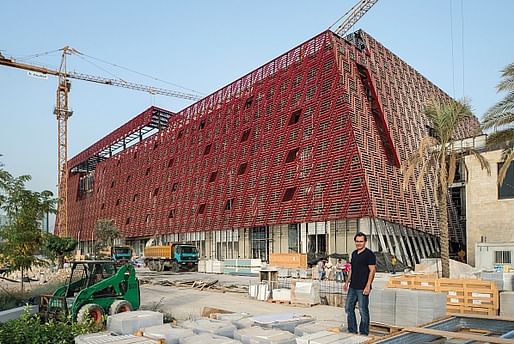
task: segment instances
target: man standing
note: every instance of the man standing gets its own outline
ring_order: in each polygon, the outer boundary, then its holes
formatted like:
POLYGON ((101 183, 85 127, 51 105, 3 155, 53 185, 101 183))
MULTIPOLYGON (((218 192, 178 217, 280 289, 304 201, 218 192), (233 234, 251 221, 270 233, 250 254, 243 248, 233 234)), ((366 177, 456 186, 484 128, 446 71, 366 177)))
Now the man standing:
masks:
POLYGON ((369 313, 369 295, 371 291, 372 285, 376 270, 376 256, 372 251, 366 248, 367 238, 364 233, 358 232, 354 237, 356 249, 352 254, 351 259, 351 269, 348 275, 348 280, 343 284, 343 289, 348 291, 345 310, 347 314, 348 330, 351 333, 357 333, 357 323, 355 313, 355 308, 357 301, 359 304, 359 311, 361 319, 359 326, 359 333, 362 335, 368 335, 370 322, 369 313))

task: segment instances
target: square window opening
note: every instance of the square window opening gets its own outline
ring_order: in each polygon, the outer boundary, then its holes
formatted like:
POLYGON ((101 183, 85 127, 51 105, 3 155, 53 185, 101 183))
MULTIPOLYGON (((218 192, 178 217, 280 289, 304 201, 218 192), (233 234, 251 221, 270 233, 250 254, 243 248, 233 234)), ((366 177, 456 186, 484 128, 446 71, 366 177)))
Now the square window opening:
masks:
POLYGON ((248 163, 245 162, 245 163, 240 164, 239 168, 238 169, 238 173, 236 174, 241 175, 242 175, 246 172, 248 163))
POLYGON ((223 209, 227 210, 231 210, 232 208, 234 199, 230 199, 226 201, 225 208, 223 209))
POLYGON ((209 144, 205 147, 203 155, 208 155, 210 153, 212 144, 209 144))
POLYGON ((288 125, 293 125, 299 122, 301 117, 301 110, 295 110, 291 115, 289 120, 288 125))
POLYGON ((293 199, 296 189, 296 187, 290 187, 285 190, 284 195, 282 201, 283 202, 289 201, 293 199))
POLYGON ((212 171, 209 179, 209 183, 213 182, 215 181, 217 177, 218 171, 213 171, 213 173, 212 171))
POLYGON ((289 151, 287 155, 286 160, 285 162, 288 163, 295 161, 299 150, 299 148, 295 148, 290 150, 289 151))
POLYGON ((251 127, 250 129, 246 129, 242 134, 240 141, 241 143, 246 141, 250 138, 249 137, 251 131, 251 127))
POLYGON ((204 203, 205 204, 200 204, 199 208, 198 209, 198 214, 204 214, 205 210, 205 208, 206 204, 204 203))
POLYGON ((177 191, 178 187, 178 182, 174 182, 176 183, 173 183, 172 188, 172 192, 173 192, 177 191))
POLYGON ((252 96, 248 98, 247 99, 245 103, 245 109, 247 109, 251 107, 253 100, 254 97, 252 96))

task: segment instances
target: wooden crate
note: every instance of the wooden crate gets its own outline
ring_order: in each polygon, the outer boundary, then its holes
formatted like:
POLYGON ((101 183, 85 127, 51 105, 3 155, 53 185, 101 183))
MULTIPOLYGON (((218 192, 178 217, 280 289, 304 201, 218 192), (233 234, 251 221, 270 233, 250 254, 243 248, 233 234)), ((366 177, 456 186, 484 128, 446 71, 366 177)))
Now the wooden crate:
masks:
POLYGON ((307 268, 307 255, 300 253, 274 253, 270 254, 270 258, 269 263, 270 266, 286 268, 307 268))
POLYGON ((414 283, 414 277, 408 276, 402 275, 404 276, 391 277, 388 282, 386 286, 389 288, 411 289, 413 289, 414 283))
POLYGON ((447 307, 448 313, 493 315, 497 315, 499 307, 499 292, 494 282, 474 279, 432 278, 425 276, 408 275, 410 276, 402 275, 404 276, 391 277, 386 287, 393 288, 397 288, 443 292, 447 294, 447 307))
POLYGON ((412 283, 412 287, 411 289, 419 290, 432 291, 436 291, 437 289, 437 279, 423 276, 416 276, 415 278, 414 276, 412 283))
POLYGON ((466 289, 464 293, 465 293, 465 298, 466 306, 472 307, 476 307, 493 309, 498 310, 499 308, 498 292, 496 291, 484 289, 466 289))
POLYGON ((457 306, 453 305, 453 306, 448 305, 447 308, 447 313, 448 315, 453 314, 475 314, 489 316, 494 316, 498 315, 498 311, 488 308, 479 307, 457 306))

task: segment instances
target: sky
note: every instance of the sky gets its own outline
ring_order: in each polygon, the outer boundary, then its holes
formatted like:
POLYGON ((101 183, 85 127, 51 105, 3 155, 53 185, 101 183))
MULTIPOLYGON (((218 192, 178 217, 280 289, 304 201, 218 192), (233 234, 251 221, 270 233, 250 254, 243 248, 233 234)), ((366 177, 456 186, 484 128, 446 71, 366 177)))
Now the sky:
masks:
MULTIPOLYGON (((87 57, 68 56, 68 70, 108 78, 119 77, 127 81, 185 92, 197 91, 204 95, 208 95, 330 27, 355 4, 356 0, 323 1, 283 0, 238 1, 234 0, 144 1, 99 0, 81 1, 34 1, 18 0, 3 3, 0 18, 2 33, 0 37, 0 52, 6 57, 15 57, 18 61, 58 69, 60 61, 60 47, 71 46, 87 57)), ((514 0, 380 0, 351 30, 363 29, 435 84, 455 98, 468 97, 478 117, 503 96, 495 90, 502 68, 514 61, 514 0)), ((27 186, 35 191, 50 190, 56 194, 57 172, 57 126, 54 111, 57 79, 51 76, 45 80, 28 76, 26 71, 0 66, 0 163, 15 176, 29 173, 33 180, 27 186)), ((192 102, 170 97, 154 96, 142 92, 72 79, 70 103, 73 114, 69 121, 68 157, 71 158, 152 105, 178 112, 192 102)))

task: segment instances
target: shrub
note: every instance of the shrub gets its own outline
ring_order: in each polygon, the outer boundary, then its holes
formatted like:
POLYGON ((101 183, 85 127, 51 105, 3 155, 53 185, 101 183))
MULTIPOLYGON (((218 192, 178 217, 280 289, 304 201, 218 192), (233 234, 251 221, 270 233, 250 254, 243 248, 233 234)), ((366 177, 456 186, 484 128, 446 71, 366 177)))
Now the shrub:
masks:
POLYGON ((81 323, 72 322, 70 317, 64 321, 60 322, 52 320, 46 323, 42 324, 38 315, 31 315, 26 309, 21 317, 17 319, 9 321, 0 325, 0 343, 22 343, 27 344, 31 343, 36 344, 44 343, 51 344, 61 344, 74 343, 74 338, 78 335, 102 331, 102 326, 95 323, 92 320, 81 323))

